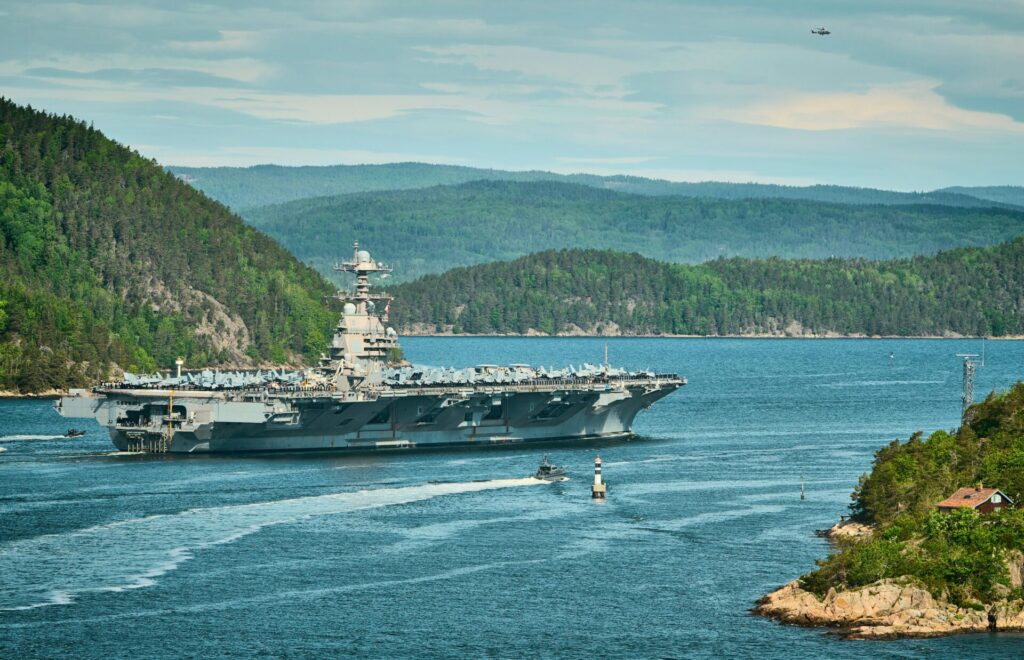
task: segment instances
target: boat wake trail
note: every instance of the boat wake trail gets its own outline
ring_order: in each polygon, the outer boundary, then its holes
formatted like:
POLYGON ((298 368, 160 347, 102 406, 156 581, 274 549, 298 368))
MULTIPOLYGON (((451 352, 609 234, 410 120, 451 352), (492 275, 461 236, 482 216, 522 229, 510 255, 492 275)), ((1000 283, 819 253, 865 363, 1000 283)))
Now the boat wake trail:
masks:
POLYGON ((268 526, 289 523, 308 518, 416 502, 443 496, 546 483, 530 478, 457 483, 440 483, 339 493, 249 504, 190 509, 176 514, 163 514, 130 519, 74 531, 19 540, 0 546, 0 612, 32 609, 46 606, 72 604, 77 595, 93 592, 118 592, 152 586, 162 576, 176 569, 203 549, 230 543, 255 533, 268 526))
POLYGON ((16 435, 0 436, 0 443, 23 441, 46 441, 68 439, 63 435, 45 435, 23 434, 14 434, 16 435))

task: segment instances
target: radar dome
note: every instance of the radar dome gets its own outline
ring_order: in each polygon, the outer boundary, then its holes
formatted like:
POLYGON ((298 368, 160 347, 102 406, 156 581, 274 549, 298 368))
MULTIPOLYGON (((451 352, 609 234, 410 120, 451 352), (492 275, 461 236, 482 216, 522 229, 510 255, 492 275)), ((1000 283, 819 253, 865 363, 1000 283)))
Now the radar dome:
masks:
POLYGON ((362 263, 371 261, 371 257, 369 251, 361 250, 357 252, 357 262, 362 263))
POLYGON ((346 303, 343 308, 344 315, 352 315, 356 313, 356 306, 352 303, 346 303))
POLYGON ((393 337, 397 336, 397 334, 393 327, 387 327, 386 330, 386 335, 389 337, 393 337))

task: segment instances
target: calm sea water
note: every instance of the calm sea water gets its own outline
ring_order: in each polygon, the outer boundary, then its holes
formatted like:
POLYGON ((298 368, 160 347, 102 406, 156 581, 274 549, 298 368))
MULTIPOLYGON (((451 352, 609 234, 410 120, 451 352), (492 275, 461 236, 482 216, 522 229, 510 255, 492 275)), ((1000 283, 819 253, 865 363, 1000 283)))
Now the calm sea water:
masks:
MULTIPOLYGON (((637 418, 641 440, 590 447, 525 448, 364 456, 200 457, 115 456, 104 432, 92 423, 82 440, 51 439, 81 420, 63 420, 44 402, 0 401, 0 529, 0 657, 72 656, 85 658, 266 656, 499 657, 1011 657, 1024 653, 1024 637, 1006 634, 892 642, 844 642, 826 632, 779 625, 748 614, 757 597, 810 569, 828 547, 812 534, 845 514, 850 492, 875 450, 895 437, 957 425, 961 367, 954 353, 981 350, 978 341, 617 339, 608 342, 613 364, 678 371, 691 383, 637 418), (522 478, 534 470, 545 450, 574 477, 561 484, 527 485, 522 478), (610 499, 598 504, 587 497, 596 452, 603 457, 610 499), (798 500, 801 475, 807 482, 807 501, 798 500)), ((550 365, 602 360, 602 339, 417 339, 405 340, 406 352, 417 363, 462 365, 521 362, 550 365)), ((978 380, 979 395, 1012 384, 1024 371, 1024 342, 989 342, 978 380)))

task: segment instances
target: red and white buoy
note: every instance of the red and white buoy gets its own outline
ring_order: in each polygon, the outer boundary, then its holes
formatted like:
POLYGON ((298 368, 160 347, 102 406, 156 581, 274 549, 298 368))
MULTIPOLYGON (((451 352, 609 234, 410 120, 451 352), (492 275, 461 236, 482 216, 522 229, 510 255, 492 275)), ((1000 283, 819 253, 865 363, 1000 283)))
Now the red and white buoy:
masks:
POLYGON ((594 482, 592 488, 592 499, 605 499, 606 493, 606 486, 602 481, 602 464, 600 456, 595 457, 595 469, 594 482))

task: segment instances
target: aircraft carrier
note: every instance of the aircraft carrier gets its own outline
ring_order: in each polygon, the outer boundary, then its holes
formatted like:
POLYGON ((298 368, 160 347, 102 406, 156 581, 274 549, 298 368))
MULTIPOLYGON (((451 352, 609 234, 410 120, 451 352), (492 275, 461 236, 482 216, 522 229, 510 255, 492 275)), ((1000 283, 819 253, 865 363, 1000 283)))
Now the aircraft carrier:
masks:
POLYGON ((125 375, 120 382, 70 391, 54 404, 64 417, 92 418, 108 429, 114 445, 121 451, 189 453, 401 450, 426 447, 482 446, 555 440, 578 441, 629 436, 636 414, 687 383, 684 377, 647 371, 629 371, 604 364, 552 369, 522 365, 482 365, 460 369, 411 366, 402 360, 396 331, 387 325, 392 297, 371 291, 370 277, 392 271, 356 244, 352 256, 334 268, 356 276, 353 291, 337 293, 344 306, 328 354, 322 355, 318 366, 300 371, 279 370, 238 372, 203 371, 182 373, 179 359, 177 375, 125 375))

